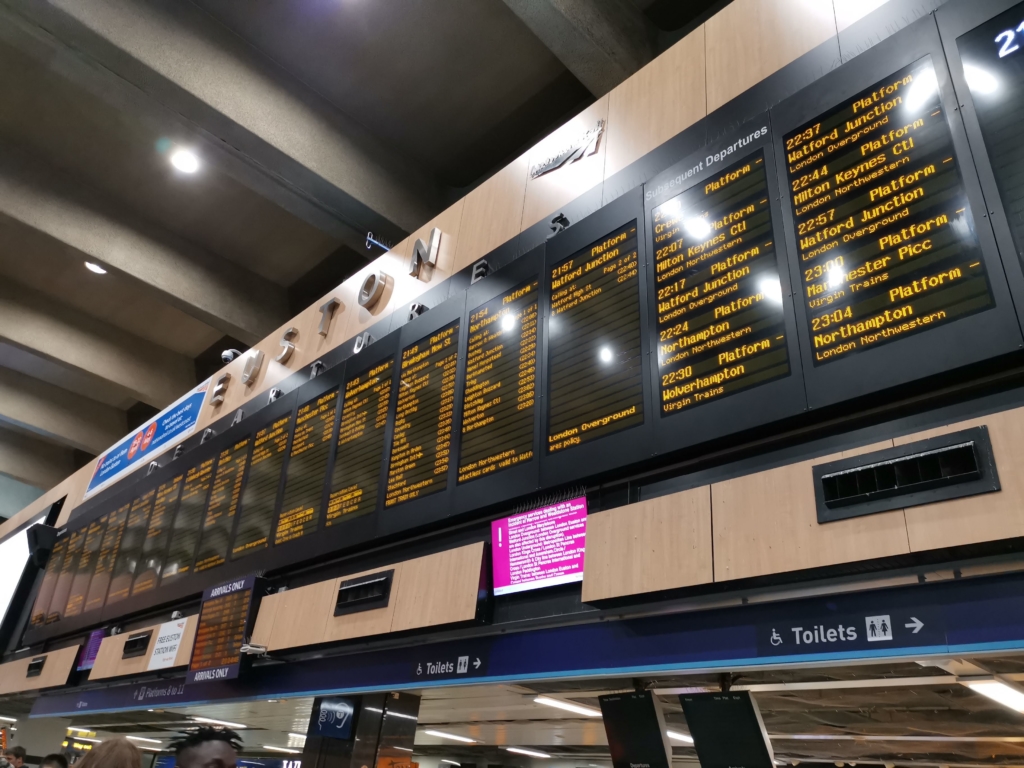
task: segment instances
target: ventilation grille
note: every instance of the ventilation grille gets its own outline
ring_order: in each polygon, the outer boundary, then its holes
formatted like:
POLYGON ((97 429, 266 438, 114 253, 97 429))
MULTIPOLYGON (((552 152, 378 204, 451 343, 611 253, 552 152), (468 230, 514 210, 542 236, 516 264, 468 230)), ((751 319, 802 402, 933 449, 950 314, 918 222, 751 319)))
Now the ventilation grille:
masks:
POLYGON ((43 656, 32 659, 28 666, 27 670, 26 677, 37 677, 41 675, 47 656, 43 656))
POLYGON ((389 602, 394 570, 392 569, 342 582, 339 589, 334 615, 337 616, 386 607, 389 602))
POLYGON ((149 630, 130 635, 125 642, 123 648, 122 659, 127 659, 141 656, 145 654, 149 645, 153 630, 149 630))

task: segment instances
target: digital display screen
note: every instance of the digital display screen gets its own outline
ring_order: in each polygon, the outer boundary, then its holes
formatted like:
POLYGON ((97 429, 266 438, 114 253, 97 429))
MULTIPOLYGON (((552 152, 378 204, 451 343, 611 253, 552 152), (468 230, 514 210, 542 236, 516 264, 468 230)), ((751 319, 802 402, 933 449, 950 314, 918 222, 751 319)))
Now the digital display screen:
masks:
POLYGON ((316 530, 319 520, 336 410, 338 393, 337 388, 301 406, 298 411, 285 482, 285 490, 275 536, 275 543, 279 544, 299 538, 316 530))
POLYGON ((583 581, 587 508, 586 497, 582 496, 492 522, 492 545, 493 591, 496 596, 575 582, 583 581))
POLYGON ((162 578, 166 580, 192 572, 197 543, 211 485, 216 457, 210 457, 197 466, 190 468, 186 474, 177 512, 171 532, 169 548, 162 578))
POLYGON ((249 449, 249 438, 247 437, 220 451, 203 525, 200 547, 196 562, 196 572, 210 569, 226 562, 236 512, 238 508, 249 449))
POLYGON ((533 279, 475 309, 470 315, 466 377, 463 400, 458 482, 463 483, 533 459, 533 445, 538 345, 538 300, 539 280, 533 279))
POLYGON ((550 275, 550 315, 548 323, 548 418, 547 452, 553 453, 642 424, 644 420, 643 406, 642 349, 637 237, 637 223, 635 219, 554 266, 550 275))
POLYGON ((655 208, 652 215, 655 268, 660 408, 663 415, 675 413, 787 375, 790 371, 785 335, 782 294, 771 220, 768 183, 763 154, 761 150, 655 208))
POLYGON ((965 79, 970 91, 996 182, 1018 253, 1024 252, 1024 143, 1020 138, 1020 129, 1024 116, 1024 2, 958 38, 957 43, 963 65, 965 79))
POLYGON ((95 567, 86 598, 85 611, 91 611, 104 606, 108 592, 115 558, 119 549, 128 515, 130 504, 126 504, 105 516, 107 521, 106 528, 96 560, 95 567))
POLYGON ((241 649, 246 637, 255 582, 253 575, 207 589, 204 593, 187 679, 188 683, 230 679, 238 676, 241 658, 241 649))
POLYGON ((151 509, 155 498, 155 488, 135 499, 131 505, 121 539, 119 548, 114 560, 107 600, 108 605, 124 599, 129 595, 145 538, 151 509))
POLYGON ((64 536, 56 541, 47 562, 42 582, 31 613, 30 626, 40 626, 46 623, 49 609, 67 548, 68 536, 64 536))
POLYGON ((70 592, 72 583, 77 572, 77 568, 85 538, 85 528, 70 533, 62 564, 60 568, 46 621, 50 623, 58 621, 62 618, 70 592))
POLYGON ((326 519, 327 528, 348 518, 373 512, 377 506, 381 469, 384 454, 386 425, 391 393, 394 364, 393 358, 389 358, 360 375, 356 376, 346 382, 326 519))
POLYGON ((90 523, 86 528, 82 550, 64 613, 65 618, 80 615, 83 611, 88 589, 95 566, 95 561, 99 553, 105 529, 105 518, 101 518, 90 523))
POLYGON ((273 522, 278 490, 289 437, 291 416, 287 414, 256 433, 248 478, 242 493, 241 508, 234 541, 232 545, 232 556, 237 558, 267 548, 273 522))
MULTIPOLYGON (((28 529, 45 522, 47 514, 43 514, 32 520, 19 530, 0 542, 0 563, 4 564, 4 569, 0 573, 0 624, 7 617, 13 603, 19 582, 25 573, 25 569, 30 557, 28 538, 28 529)), ((23 607, 20 603, 15 606, 15 611, 20 612, 23 607)), ((30 615, 35 614, 34 609, 30 615)))
POLYGON ((155 588, 162 572, 165 553, 167 549, 171 523, 182 485, 184 475, 178 475, 163 483, 157 489, 154 504, 135 577, 131 595, 142 594, 155 588))
POLYGON ((924 57, 785 136, 787 167, 796 224, 800 275, 799 293, 809 321, 813 363, 817 367, 995 306, 989 284, 930 57, 924 57))
POLYGON ((455 321, 421 341, 402 350, 401 371, 385 502, 387 507, 446 489, 452 437, 456 371, 459 341, 459 321, 455 321))

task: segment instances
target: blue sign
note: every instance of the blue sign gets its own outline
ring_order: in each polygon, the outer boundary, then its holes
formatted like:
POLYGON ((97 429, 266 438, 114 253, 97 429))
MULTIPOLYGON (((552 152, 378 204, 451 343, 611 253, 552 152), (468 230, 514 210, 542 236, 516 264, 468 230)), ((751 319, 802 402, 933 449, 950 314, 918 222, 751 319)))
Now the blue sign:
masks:
POLYGON ((807 663, 962 654, 989 651, 1024 651, 1024 574, 1010 574, 804 599, 623 620, 612 620, 519 632, 497 633, 494 628, 477 629, 472 636, 410 648, 392 648, 259 667, 259 673, 233 680, 193 684, 133 685, 45 694, 36 699, 30 717, 68 716, 85 712, 106 712, 257 698, 343 695, 478 683, 492 683, 553 678, 624 676, 773 665, 783 662, 807 663))
POLYGON ((136 469, 140 464, 170 444, 175 443, 192 433, 195 428, 210 383, 208 379, 141 426, 137 430, 100 456, 84 496, 85 500, 136 469))
POLYGON ((347 740, 351 738, 352 727, 355 710, 355 705, 352 699, 337 697, 321 699, 318 715, 307 734, 336 739, 347 740))

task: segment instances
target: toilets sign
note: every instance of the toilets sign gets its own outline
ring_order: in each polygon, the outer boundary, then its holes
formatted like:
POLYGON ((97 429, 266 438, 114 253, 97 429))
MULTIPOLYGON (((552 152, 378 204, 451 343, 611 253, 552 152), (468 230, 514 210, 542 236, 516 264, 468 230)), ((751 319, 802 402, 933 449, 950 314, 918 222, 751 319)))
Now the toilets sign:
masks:
POLYGON ((814 654, 860 650, 884 652, 884 648, 927 645, 932 639, 938 644, 944 641, 944 632, 939 621, 933 618, 929 609, 906 609, 860 615, 835 615, 794 617, 758 628, 758 649, 761 654, 777 655, 814 654))

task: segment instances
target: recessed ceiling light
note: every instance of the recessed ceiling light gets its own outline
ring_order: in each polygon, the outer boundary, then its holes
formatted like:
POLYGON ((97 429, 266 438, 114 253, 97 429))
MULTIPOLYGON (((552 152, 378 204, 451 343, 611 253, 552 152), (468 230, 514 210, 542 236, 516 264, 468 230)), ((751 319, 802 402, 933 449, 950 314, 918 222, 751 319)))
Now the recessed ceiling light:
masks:
POLYGON ((534 702, 548 706, 562 709, 571 712, 591 717, 601 717, 602 714, 600 710, 590 707, 545 696, 539 696, 534 699, 534 702))
POLYGON ((448 739, 465 743, 478 743, 477 741, 469 738, 434 730, 424 730, 425 734, 439 738, 448 739))
POLYGON ((170 155, 170 161, 174 168, 184 173, 189 174, 195 173, 199 168, 199 158, 190 150, 178 148, 170 155))
POLYGON ((669 730, 668 729, 667 734, 669 738, 690 744, 694 744, 694 739, 689 735, 669 730))
POLYGON ((93 273, 102 275, 107 273, 107 270, 100 266, 92 262, 85 261, 85 266, 93 273))
POLYGON ((551 756, 542 752, 522 748, 512 747, 506 747, 505 749, 510 752, 538 758, 550 758, 551 756))
POLYGON ((134 736, 129 735, 125 738, 135 741, 145 742, 150 743, 159 744, 162 742, 159 740, 150 738, 134 736))
POLYGON ((293 754, 300 754, 301 750, 290 749, 266 745, 261 748, 271 751, 293 754))
POLYGON ((998 680, 984 680, 980 681, 960 681, 973 691, 983 695, 1015 711, 1024 713, 1024 694, 1018 689, 998 680))
POLYGON ((223 726, 231 728, 238 728, 243 729, 247 727, 246 725, 202 717, 192 716, 191 719, 196 722, 223 726))
POLYGON ((602 347, 599 351, 599 358, 602 362, 606 363, 610 363, 613 359, 613 355, 612 350, 608 347, 602 347))

